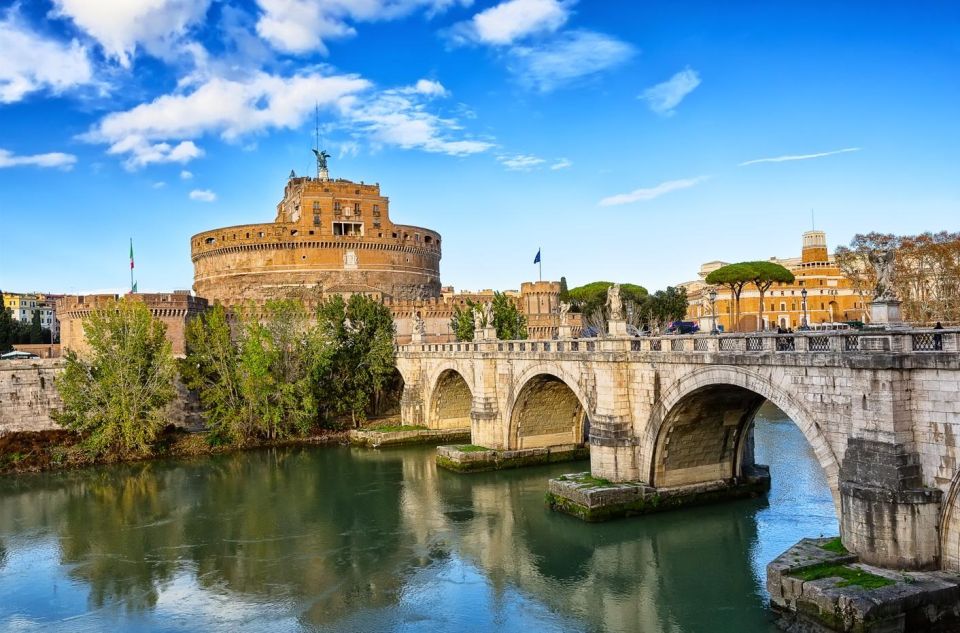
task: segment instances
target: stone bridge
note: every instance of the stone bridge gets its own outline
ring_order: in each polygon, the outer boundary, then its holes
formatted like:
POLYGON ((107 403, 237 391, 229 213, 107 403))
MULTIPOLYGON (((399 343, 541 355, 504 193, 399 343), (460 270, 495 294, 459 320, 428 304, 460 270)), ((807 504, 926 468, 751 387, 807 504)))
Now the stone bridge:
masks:
POLYGON ((472 443, 496 449, 517 449, 589 442, 592 475, 618 482, 637 481, 660 490, 726 480, 735 482, 753 462, 752 422, 757 410, 767 399, 791 417, 809 442, 826 475, 840 519, 842 542, 865 562, 892 568, 960 570, 960 521, 957 460, 960 431, 960 330, 892 330, 876 332, 774 335, 675 336, 586 340, 498 341, 405 345, 398 348, 398 368, 405 382, 402 404, 404 423, 438 428, 471 427, 472 443))

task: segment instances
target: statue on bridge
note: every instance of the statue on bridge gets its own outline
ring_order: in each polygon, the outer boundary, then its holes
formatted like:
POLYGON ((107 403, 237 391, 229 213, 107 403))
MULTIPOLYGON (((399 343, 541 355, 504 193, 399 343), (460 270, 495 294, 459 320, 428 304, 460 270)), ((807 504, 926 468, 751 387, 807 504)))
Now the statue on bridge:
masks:
POLYGON ((571 308, 571 303, 561 301, 559 304, 559 325, 564 326, 568 325, 568 314, 571 308))
POLYGON ((608 319, 611 321, 622 321, 624 320, 622 300, 620 294, 620 287, 619 283, 615 283, 607 290, 607 297, 608 319))
POLYGON ((869 253, 869 260, 874 270, 876 278, 873 301, 894 301, 898 299, 894 284, 894 271, 896 252, 892 249, 886 250, 876 250, 869 253))
POLYGON ((411 333, 414 340, 422 340, 426 333, 425 322, 420 313, 421 312, 415 312, 412 318, 412 326, 411 333))
POLYGON ((484 327, 493 327, 493 323, 494 321, 492 303, 490 302, 485 302, 483 305, 483 313, 484 327))
POLYGON ((483 314, 481 310, 477 305, 472 308, 472 313, 475 332, 479 332, 484 326, 484 318, 483 314))

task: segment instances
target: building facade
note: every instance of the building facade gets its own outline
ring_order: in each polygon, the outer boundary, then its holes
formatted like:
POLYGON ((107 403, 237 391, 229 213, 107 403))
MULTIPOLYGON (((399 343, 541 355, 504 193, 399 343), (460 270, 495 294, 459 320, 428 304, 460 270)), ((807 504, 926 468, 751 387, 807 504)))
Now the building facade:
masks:
POLYGON ((42 329, 49 330, 51 334, 51 340, 56 341, 59 335, 59 326, 56 309, 56 301, 63 296, 44 293, 3 293, 3 306, 11 311, 12 318, 28 325, 32 323, 35 312, 39 312, 42 329))
POLYGON ((271 298, 300 297, 305 300, 321 298, 326 295, 361 293, 397 300, 422 300, 440 296, 441 235, 426 228, 392 223, 389 211, 389 199, 381 194, 379 185, 327 178, 325 168, 318 178, 290 176, 273 222, 218 228, 191 237, 191 254, 194 267, 194 292, 212 302, 232 306, 252 301, 258 305, 271 298))
POLYGON ((870 297, 859 294, 850 282, 842 273, 828 250, 826 235, 823 231, 808 231, 803 234, 801 256, 792 258, 771 257, 770 261, 782 265, 793 273, 795 280, 791 283, 775 283, 764 295, 762 321, 760 313, 760 293, 754 285, 747 284, 740 295, 740 323, 734 323, 734 302, 728 287, 707 285, 705 279, 711 272, 727 264, 721 260, 702 263, 697 280, 680 284, 688 292, 688 308, 686 319, 698 322, 702 331, 712 330, 714 308, 717 324, 721 330, 746 332, 764 329, 798 329, 806 323, 811 326, 855 321, 867 322, 870 297), (717 292, 715 306, 711 306, 710 295, 711 288, 717 292))

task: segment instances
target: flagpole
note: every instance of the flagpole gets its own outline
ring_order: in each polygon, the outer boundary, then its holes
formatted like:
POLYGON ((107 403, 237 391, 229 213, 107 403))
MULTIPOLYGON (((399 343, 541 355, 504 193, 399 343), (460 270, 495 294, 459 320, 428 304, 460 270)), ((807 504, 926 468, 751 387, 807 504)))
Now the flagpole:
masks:
POLYGON ((542 281, 542 247, 538 247, 538 254, 540 254, 540 257, 538 262, 539 266, 539 281, 543 282, 542 281))

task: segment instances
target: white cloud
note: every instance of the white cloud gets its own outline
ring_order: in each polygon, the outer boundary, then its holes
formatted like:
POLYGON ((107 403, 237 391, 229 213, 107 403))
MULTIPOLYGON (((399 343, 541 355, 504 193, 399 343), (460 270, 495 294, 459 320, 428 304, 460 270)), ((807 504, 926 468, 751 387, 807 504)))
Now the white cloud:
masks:
POLYGON ((546 159, 531 155, 518 155, 509 156, 498 156, 497 160, 510 170, 517 171, 528 171, 544 163, 546 159))
POLYGON ((325 41, 350 37, 357 34, 351 22, 385 21, 401 18, 421 9, 426 10, 428 17, 443 11, 456 4, 468 6, 473 0, 255 0, 262 13, 257 20, 256 28, 258 35, 279 51, 296 54, 314 51, 327 52, 325 41))
POLYGON ((21 166, 33 166, 45 168, 60 168, 65 170, 69 170, 74 166, 77 160, 76 156, 70 154, 58 152, 39 154, 18 156, 9 151, 4 149, 0 149, 0 168, 7 168, 21 166))
POLYGON ((455 24, 447 34, 454 43, 465 43, 470 42, 501 46, 508 45, 532 34, 557 31, 569 18, 569 4, 555 0, 507 0, 497 5, 479 12, 470 20, 455 24))
POLYGON ((315 73, 285 77, 258 72, 243 80, 213 78, 187 91, 164 95, 128 110, 109 114, 81 138, 89 142, 110 144, 109 153, 127 155, 127 167, 134 168, 157 162, 186 162, 203 154, 201 150, 191 141, 206 134, 219 134, 224 140, 235 141, 244 135, 274 128, 296 128, 313 112, 314 103, 329 107, 347 95, 367 89, 370 83, 353 75, 325 76, 315 73))
POLYGON ((701 176, 701 177, 668 181, 663 182, 653 187, 636 189, 628 193, 614 195, 602 199, 599 203, 600 206, 612 206, 625 204, 642 201, 649 201, 671 192, 692 187, 707 179, 701 176))
POLYGON ((701 81, 698 73, 688 67, 674 75, 666 81, 646 89, 638 98, 646 101, 650 109, 655 113, 666 116, 671 116, 676 108, 684 98, 700 85, 701 81))
POLYGON ((202 190, 192 190, 189 194, 189 199, 196 201, 207 202, 214 202, 217 198, 216 194, 212 191, 208 189, 202 190))
POLYGON ((861 151, 860 147, 850 147, 832 151, 811 154, 795 155, 787 155, 776 157, 765 158, 749 160, 741 163, 737 166, 746 166, 761 163, 773 163, 812 159, 840 154, 861 151))
POLYGON ((548 43, 535 47, 517 46, 510 49, 508 68, 525 83, 543 92, 547 92, 584 77, 603 71, 627 61, 635 53, 632 46, 608 35, 587 31, 572 31, 563 33, 548 43))
POLYGON ((124 67, 129 67, 138 46, 142 46, 151 54, 163 57, 178 49, 189 29, 203 20, 212 0, 53 0, 55 15, 71 19, 78 27, 100 43, 106 56, 115 59, 124 67))
POLYGON ((439 81, 424 79, 420 79, 412 86, 399 90, 408 94, 419 94, 432 97, 443 97, 448 95, 447 91, 439 81))
POLYGON ((93 83, 93 68, 86 48, 74 39, 68 44, 44 37, 19 23, 12 11, 8 11, 0 21, 0 92, 0 103, 13 103, 21 100, 30 93, 45 90, 60 94, 72 88, 93 83))
POLYGON ((347 97, 339 101, 342 120, 355 130, 364 134, 376 145, 389 145, 407 149, 418 149, 428 152, 460 156, 484 152, 494 146, 488 141, 462 137, 460 124, 456 119, 441 116, 426 110, 420 94, 413 94, 400 90, 385 90, 372 98, 347 97))
POLYGON ((549 168, 552 170, 560 170, 564 169, 569 168, 573 165, 572 161, 566 158, 560 158, 549 168))
POLYGON ((182 170, 179 175, 180 179, 184 180, 188 180, 193 178, 193 173, 187 170, 182 170))
POLYGON ((166 187, 166 182, 161 181, 157 181, 153 183, 152 183, 151 187, 154 189, 161 189, 165 187, 166 187))

